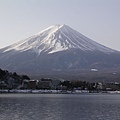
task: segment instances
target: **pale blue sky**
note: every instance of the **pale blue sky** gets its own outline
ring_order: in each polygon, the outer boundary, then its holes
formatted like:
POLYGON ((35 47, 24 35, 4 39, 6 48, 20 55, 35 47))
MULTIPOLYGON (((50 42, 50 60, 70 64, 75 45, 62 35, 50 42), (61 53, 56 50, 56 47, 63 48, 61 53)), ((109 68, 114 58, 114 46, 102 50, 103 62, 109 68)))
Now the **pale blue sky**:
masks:
POLYGON ((69 26, 83 34, 88 37, 104 45, 120 51, 120 0, 0 0, 0 48, 1 48, 19 41, 28 37, 54 24, 65 24, 69 26))

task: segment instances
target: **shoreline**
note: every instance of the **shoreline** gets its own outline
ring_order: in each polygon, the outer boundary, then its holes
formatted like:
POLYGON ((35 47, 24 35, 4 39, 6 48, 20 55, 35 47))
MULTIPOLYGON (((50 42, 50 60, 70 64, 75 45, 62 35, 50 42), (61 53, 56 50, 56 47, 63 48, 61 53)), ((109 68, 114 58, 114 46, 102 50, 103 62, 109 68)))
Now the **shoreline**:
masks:
POLYGON ((35 94, 82 94, 89 93, 87 94, 94 93, 92 94, 97 93, 102 93, 105 94, 103 93, 116 94, 120 94, 120 91, 96 91, 82 90, 71 91, 65 90, 26 90, 28 89, 24 90, 20 90, 15 89, 11 90, 0 90, 0 94, 5 93, 20 93, 35 94))

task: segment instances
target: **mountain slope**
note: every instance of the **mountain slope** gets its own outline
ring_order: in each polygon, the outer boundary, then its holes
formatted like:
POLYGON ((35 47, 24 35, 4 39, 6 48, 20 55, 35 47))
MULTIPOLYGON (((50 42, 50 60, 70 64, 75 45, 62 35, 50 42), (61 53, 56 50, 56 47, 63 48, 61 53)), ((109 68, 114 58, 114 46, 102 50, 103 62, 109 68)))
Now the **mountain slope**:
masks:
POLYGON ((120 52, 117 51, 104 46, 88 38, 66 25, 54 25, 26 39, 7 47, 0 49, 0 67, 4 69, 7 69, 13 71, 25 73, 43 73, 48 74, 53 71, 61 72, 64 71, 71 71, 82 70, 84 69, 89 70, 93 68, 101 70, 108 69, 108 70, 113 69, 119 68, 120 64, 120 52))
POLYGON ((50 27, 31 37, 14 44, 4 49, 3 52, 9 51, 12 50, 20 51, 20 52, 28 50, 32 50, 37 53, 40 54, 42 52, 46 53, 48 54, 65 50, 73 48, 82 50, 83 51, 92 51, 97 50, 102 52, 109 53, 116 52, 116 51, 99 44, 95 42, 76 31, 69 27, 70 26, 64 25, 53 25, 55 26, 50 26, 50 27))

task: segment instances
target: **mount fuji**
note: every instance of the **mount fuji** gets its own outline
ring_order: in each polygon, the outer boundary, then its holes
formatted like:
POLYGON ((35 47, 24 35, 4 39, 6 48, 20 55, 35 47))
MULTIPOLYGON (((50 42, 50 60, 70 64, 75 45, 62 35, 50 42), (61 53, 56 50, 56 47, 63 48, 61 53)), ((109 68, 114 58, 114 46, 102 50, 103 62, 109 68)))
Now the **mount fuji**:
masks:
POLYGON ((53 25, 42 31, 26 39, 20 41, 16 43, 1 49, 0 50, 0 68, 18 72, 18 73, 35 74, 54 74, 52 75, 62 72, 66 72, 72 71, 71 73, 75 71, 90 70, 98 71, 99 70, 118 70, 120 67, 120 52, 104 46, 86 37, 80 33, 66 25, 53 25))

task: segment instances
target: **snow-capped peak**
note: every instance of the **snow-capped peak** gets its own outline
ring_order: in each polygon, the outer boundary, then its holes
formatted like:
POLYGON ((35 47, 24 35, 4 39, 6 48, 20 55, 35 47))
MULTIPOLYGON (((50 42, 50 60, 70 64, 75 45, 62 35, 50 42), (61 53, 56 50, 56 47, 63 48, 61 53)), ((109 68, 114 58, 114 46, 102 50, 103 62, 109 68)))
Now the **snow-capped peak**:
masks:
POLYGON ((93 51, 97 50, 106 53, 116 52, 116 51, 99 44, 88 38, 83 35, 75 30, 66 25, 53 25, 36 34, 31 37, 14 44, 8 47, 7 46, 5 50, 4 48, 4 52, 11 50, 19 51, 21 52, 29 50, 33 50, 35 52, 39 55, 42 52, 44 52, 48 54, 54 53, 59 51, 63 51, 69 49, 79 49, 83 51, 93 51))
POLYGON ((44 32, 48 32, 51 31, 52 32, 53 31, 54 32, 58 30, 65 25, 61 25, 57 24, 58 25, 53 25, 43 30, 36 34, 37 35, 38 35, 44 32))

